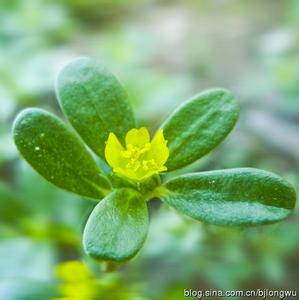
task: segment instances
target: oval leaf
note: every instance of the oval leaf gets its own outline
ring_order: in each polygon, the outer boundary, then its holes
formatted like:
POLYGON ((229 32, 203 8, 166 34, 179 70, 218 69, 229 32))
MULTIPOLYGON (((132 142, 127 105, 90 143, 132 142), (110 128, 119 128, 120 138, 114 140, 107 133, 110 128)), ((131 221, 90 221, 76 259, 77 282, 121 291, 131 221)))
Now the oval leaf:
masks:
POLYGON ((107 179, 100 174, 101 171, 87 150, 76 135, 59 119, 54 115, 40 109, 31 108, 33 109, 27 109, 20 113, 14 124, 13 132, 15 143, 19 151, 27 161, 39 174, 52 183, 59 187, 86 197, 99 199, 106 195, 110 187, 107 179))
POLYGON ((101 65, 88 58, 78 58, 66 65, 58 75, 56 86, 57 97, 64 112, 72 125, 91 149, 104 159, 104 154, 105 142, 107 141, 109 133, 112 132, 119 138, 123 140, 126 133, 128 131, 136 126, 132 110, 127 100, 127 94, 116 78, 101 65))
POLYGON ((170 151, 170 155, 166 165, 169 171, 183 167, 199 159, 218 145, 228 134, 232 129, 238 118, 239 112, 239 105, 235 98, 229 91, 222 89, 211 89, 198 95, 178 108, 165 122, 162 126, 165 138, 168 140, 168 146, 170 151))
POLYGON ((280 177, 272 173, 256 169, 246 168, 230 169, 184 175, 171 180, 165 185, 167 189, 162 198, 167 203, 179 211, 195 219, 209 223, 219 225, 248 225, 272 223, 286 218, 291 212, 295 205, 296 199, 296 195, 294 190, 290 184, 280 177))
POLYGON ((84 248, 87 254, 97 259, 113 261, 124 261, 129 259, 136 254, 143 244, 147 234, 148 228, 148 212, 146 203, 138 192, 131 189, 120 189, 114 191, 109 195, 95 207, 88 220, 84 231, 83 240, 84 248))

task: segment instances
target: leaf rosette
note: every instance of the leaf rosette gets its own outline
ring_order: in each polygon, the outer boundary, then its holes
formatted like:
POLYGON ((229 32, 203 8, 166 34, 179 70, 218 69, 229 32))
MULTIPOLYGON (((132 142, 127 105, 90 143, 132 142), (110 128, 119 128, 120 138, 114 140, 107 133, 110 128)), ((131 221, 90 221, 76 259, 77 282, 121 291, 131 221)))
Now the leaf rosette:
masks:
POLYGON ((29 108, 20 113, 14 124, 13 133, 16 146, 27 162, 45 179, 59 187, 82 196, 99 201, 88 219, 83 236, 83 245, 86 253, 97 259, 112 261, 125 261, 133 257, 141 248, 146 238, 149 224, 146 200, 157 197, 181 213, 200 221, 218 225, 249 225, 268 224, 282 220, 289 216, 295 206, 296 195, 292 186, 282 178, 270 172, 249 168, 239 168, 181 175, 164 182, 161 173, 170 172, 184 167, 196 161, 208 153, 223 141, 233 128, 239 116, 239 103, 229 90, 217 88, 211 89, 197 95, 177 108, 161 126, 151 139, 147 128, 138 128, 126 91, 115 77, 105 67, 89 58, 78 58, 65 66, 59 74, 56 83, 56 90, 59 103, 72 128, 54 115, 41 109, 29 108), (109 175, 99 167, 88 148, 111 168, 109 175))

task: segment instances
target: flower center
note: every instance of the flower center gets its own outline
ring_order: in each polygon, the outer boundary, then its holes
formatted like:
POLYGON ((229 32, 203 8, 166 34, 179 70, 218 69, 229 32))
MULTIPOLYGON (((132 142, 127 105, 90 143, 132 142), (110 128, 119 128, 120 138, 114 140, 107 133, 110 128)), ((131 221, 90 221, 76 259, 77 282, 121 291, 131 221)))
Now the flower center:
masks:
POLYGON ((155 161, 154 159, 146 159, 146 154, 150 151, 151 147, 151 143, 146 143, 143 148, 129 144, 127 145, 127 149, 123 151, 121 151, 121 156, 129 160, 125 167, 128 169, 134 170, 134 172, 136 172, 141 169, 145 171, 147 171, 151 170, 155 171, 159 169, 158 165, 155 161))

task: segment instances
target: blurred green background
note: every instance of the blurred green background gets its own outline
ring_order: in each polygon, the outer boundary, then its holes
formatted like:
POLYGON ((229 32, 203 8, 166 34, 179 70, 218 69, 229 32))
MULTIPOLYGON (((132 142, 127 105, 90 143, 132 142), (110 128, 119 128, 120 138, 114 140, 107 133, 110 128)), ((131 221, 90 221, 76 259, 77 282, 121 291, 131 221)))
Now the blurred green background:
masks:
MULTIPOLYGON (((224 87, 232 90, 241 103, 241 115, 239 123, 228 139, 214 151, 187 169, 191 171, 238 167, 258 167, 280 174, 299 189, 299 0, 277 0, 190 0, 186 1, 156 0, 65 0, 1 0, 0 5, 0 300, 51 299, 59 297, 59 282, 53 270, 61 262, 71 260, 85 260, 100 282, 114 290, 113 299, 183 299, 183 289, 207 290, 212 289, 230 290, 239 289, 297 289, 299 280, 299 223, 298 208, 288 220, 271 226, 233 229, 201 224, 190 220, 163 206, 158 199, 150 201, 151 223, 149 236, 140 254, 133 261, 121 266, 113 276, 103 271, 103 266, 92 261, 83 254, 81 243, 83 226, 95 203, 55 188, 38 176, 18 155, 11 138, 11 126, 17 112, 28 106, 36 106, 47 109, 61 115, 54 93, 54 80, 59 69, 72 58, 85 55, 97 58, 116 74, 127 87, 141 125, 145 125, 154 131, 168 114, 180 103, 203 89, 211 87, 224 87)), ((69 299, 90 300, 82 297, 69 299)), ((103 295, 96 299, 106 299, 103 295)))

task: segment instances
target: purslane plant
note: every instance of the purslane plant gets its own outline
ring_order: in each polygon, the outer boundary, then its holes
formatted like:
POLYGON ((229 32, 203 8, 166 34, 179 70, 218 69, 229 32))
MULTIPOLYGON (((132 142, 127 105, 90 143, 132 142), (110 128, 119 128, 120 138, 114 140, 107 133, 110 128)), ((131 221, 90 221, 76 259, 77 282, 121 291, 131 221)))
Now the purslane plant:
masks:
POLYGON ((169 116, 151 139, 148 129, 138 127, 124 89, 114 76, 101 65, 89 58, 78 58, 65 66, 59 74, 56 83, 56 91, 60 106, 75 131, 54 115, 41 109, 29 108, 21 112, 15 121, 13 131, 15 143, 20 153, 34 169, 48 181, 65 190, 99 201, 92 212, 85 227, 83 237, 83 245, 87 254, 98 259, 112 261, 124 261, 130 259, 138 252, 145 240, 149 224, 147 201, 156 196, 182 214, 200 221, 218 225, 252 225, 273 223, 286 218, 293 210, 296 200, 296 195, 292 186, 282 178, 270 172, 251 168, 243 168, 220 170, 180 175, 165 182, 162 174, 182 168, 196 161, 216 147, 229 133, 239 117, 239 104, 231 93, 224 89, 211 89, 197 95, 182 105, 169 116), (111 169, 104 172, 87 149, 83 142, 111 169))

